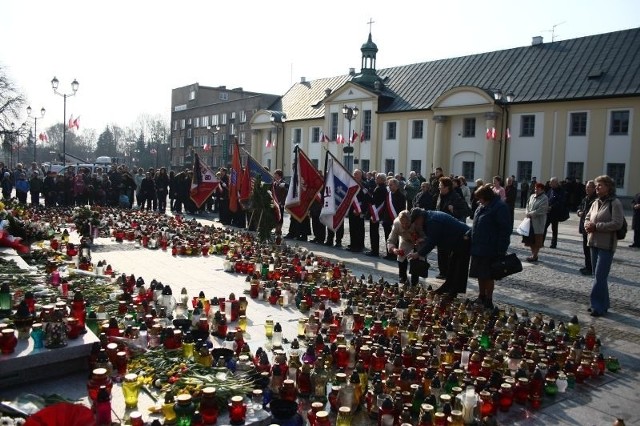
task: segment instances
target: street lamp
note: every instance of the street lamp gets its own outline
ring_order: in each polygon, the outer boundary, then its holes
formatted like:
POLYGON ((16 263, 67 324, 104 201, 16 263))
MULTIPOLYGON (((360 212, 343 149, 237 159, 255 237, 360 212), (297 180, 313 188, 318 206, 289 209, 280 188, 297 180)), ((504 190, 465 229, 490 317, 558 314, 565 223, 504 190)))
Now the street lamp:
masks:
POLYGON ((217 136, 220 130, 220 126, 219 125, 213 126, 208 124, 207 128, 208 132, 212 135, 212 142, 209 146, 209 147, 211 151, 211 167, 213 167, 214 153, 213 146, 217 136), (215 131, 212 130, 215 129, 215 131))
POLYGON ((278 161, 277 154, 280 143, 277 142, 278 138, 277 135, 282 127, 282 146, 281 163, 282 163, 281 167, 284 167, 284 141, 285 137, 284 133, 284 124, 286 121, 286 114, 279 112, 272 112, 270 119, 271 123, 275 126, 276 130, 276 146, 275 165, 275 169, 278 169, 278 161))
POLYGON ((51 81, 51 83, 54 93, 58 95, 63 97, 64 101, 63 106, 63 162, 66 166, 66 129, 67 125, 66 120, 66 101, 68 97, 71 97, 76 95, 79 85, 78 80, 74 79, 71 84, 72 89, 72 93, 62 93, 58 92, 59 81, 55 76, 51 81))
MULTIPOLYGON (((16 125, 14 121, 11 124, 12 134, 13 132, 12 138, 16 138, 17 142, 18 161, 19 163, 19 157, 20 141, 19 139, 20 135, 20 131, 26 129, 26 123, 23 122, 20 126, 20 127, 16 129, 16 125)), ((13 167, 13 141, 12 141, 10 149, 10 163, 12 169, 13 167)))
POLYGON ((500 140, 498 172, 503 179, 505 180, 507 156, 507 137, 506 133, 508 128, 509 116, 509 105, 514 101, 515 97, 514 93, 511 90, 504 95, 501 90, 494 90, 493 92, 495 104, 496 104, 502 109, 502 121, 503 127, 501 133, 500 140))
POLYGON ((347 159, 347 170, 352 173, 353 165, 353 155, 354 149, 351 145, 352 141, 352 121, 358 116, 359 110, 356 106, 350 107, 345 104, 342 109, 343 116, 347 120, 349 124, 348 129, 348 146, 343 147, 343 151, 347 159))
POLYGON ((46 111, 44 107, 40 109, 40 117, 32 117, 32 109, 29 105, 27 108, 27 112, 28 118, 33 120, 34 122, 34 129, 33 136, 34 134, 33 151, 33 161, 37 163, 36 156, 36 149, 38 136, 37 133, 37 124, 38 118, 44 118, 46 111))

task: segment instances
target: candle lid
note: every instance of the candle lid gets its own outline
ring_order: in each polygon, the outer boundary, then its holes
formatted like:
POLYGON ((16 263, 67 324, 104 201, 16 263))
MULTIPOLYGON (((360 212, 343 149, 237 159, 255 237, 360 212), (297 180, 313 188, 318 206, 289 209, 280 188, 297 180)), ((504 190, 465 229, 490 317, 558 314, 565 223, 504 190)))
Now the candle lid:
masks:
POLYGON ((351 412, 351 408, 346 406, 340 406, 338 410, 340 414, 350 414, 351 412))
POLYGON ((202 393, 209 396, 211 395, 215 395, 216 391, 216 389, 217 388, 209 386, 211 387, 206 387, 202 389, 202 393))
POLYGON ((231 402, 234 403, 239 403, 243 401, 243 397, 239 395, 238 395, 231 397, 231 402))
POLYGON ((137 381, 138 375, 134 373, 130 373, 125 375, 124 380, 127 382, 133 382, 137 381))
POLYGON ((316 419, 324 418, 328 418, 329 414, 327 411, 321 410, 316 413, 316 419))

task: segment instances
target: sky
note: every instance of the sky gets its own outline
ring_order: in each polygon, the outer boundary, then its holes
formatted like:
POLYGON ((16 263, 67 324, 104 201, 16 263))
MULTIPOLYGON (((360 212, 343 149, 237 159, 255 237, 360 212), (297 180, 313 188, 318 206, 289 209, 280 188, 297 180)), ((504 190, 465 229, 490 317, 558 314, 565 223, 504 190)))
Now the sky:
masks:
POLYGON ((59 90, 69 92, 74 78, 80 83, 76 96, 67 100, 67 115, 80 116, 81 128, 94 128, 100 133, 108 123, 129 126, 142 114, 160 115, 169 122, 171 89, 197 82, 207 86, 241 87, 249 91, 282 94, 303 76, 310 79, 347 74, 349 67, 360 67, 360 47, 367 39, 371 18, 373 39, 378 46, 377 67, 381 68, 529 45, 533 36, 543 36, 546 43, 551 41, 554 24, 556 41, 640 26, 640 0, 514 0, 382 1, 376 0, 324 1, 225 1, 183 0, 179 1, 117 0, 108 1, 40 0, 0 0, 0 61, 35 111, 46 108, 46 116, 38 125, 50 126, 63 120, 63 99, 53 94, 50 81, 56 75, 60 82, 59 90))

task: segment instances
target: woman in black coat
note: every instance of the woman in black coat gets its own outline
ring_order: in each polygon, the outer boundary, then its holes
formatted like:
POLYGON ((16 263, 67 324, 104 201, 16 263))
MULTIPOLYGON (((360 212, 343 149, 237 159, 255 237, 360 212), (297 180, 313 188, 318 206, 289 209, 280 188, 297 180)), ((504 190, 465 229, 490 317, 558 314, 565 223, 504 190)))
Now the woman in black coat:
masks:
POLYGON ((636 248, 640 248, 640 193, 637 193, 634 197, 631 204, 633 209, 632 228, 634 232, 633 243, 628 247, 636 248))

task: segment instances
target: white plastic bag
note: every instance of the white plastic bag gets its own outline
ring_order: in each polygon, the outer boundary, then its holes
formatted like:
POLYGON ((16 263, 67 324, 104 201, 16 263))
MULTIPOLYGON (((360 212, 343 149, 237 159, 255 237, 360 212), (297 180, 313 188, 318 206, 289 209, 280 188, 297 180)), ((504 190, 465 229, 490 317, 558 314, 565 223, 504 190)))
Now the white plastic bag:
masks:
POLYGON ((520 235, 525 236, 529 236, 531 226, 531 222, 530 218, 524 218, 520 224, 518 225, 517 232, 520 235))

